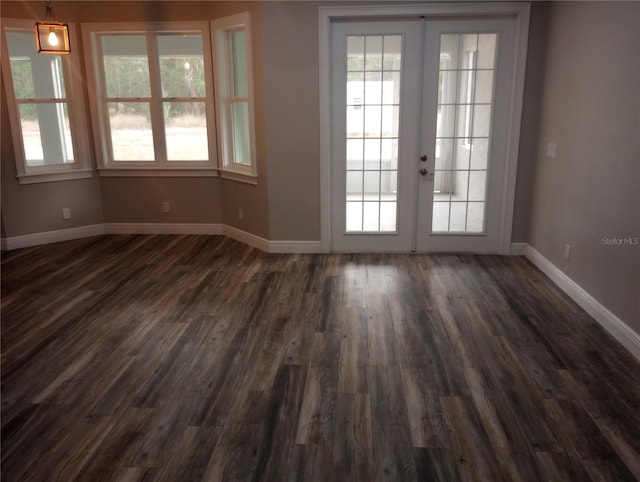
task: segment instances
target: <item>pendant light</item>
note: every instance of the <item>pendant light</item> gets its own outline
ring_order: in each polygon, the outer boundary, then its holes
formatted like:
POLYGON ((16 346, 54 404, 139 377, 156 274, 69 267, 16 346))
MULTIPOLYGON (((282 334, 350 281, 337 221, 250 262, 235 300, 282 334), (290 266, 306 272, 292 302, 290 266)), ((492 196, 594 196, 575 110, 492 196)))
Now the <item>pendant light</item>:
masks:
POLYGON ((68 25, 55 20, 52 14, 52 10, 51 3, 47 1, 45 18, 41 22, 37 22, 35 26, 36 48, 39 53, 52 54, 67 54, 70 52, 69 37, 69 32, 68 25))

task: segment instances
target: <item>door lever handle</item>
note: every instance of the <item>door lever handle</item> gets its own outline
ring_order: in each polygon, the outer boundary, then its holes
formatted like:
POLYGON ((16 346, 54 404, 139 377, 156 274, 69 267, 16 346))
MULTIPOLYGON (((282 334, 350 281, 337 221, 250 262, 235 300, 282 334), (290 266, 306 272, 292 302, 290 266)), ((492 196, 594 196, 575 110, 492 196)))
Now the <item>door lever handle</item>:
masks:
POLYGON ((422 176, 426 176, 424 175, 430 174, 426 168, 421 168, 420 171, 419 171, 422 176))

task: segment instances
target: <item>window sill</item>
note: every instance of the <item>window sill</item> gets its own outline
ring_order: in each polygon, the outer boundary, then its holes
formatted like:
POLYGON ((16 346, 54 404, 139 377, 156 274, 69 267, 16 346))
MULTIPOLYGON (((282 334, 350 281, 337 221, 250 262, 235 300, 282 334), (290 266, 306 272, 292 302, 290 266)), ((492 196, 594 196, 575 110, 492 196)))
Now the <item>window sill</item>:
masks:
POLYGON ((99 168, 99 175, 102 177, 219 177, 218 170, 214 168, 189 168, 185 167, 179 168, 148 168, 132 167, 130 168, 122 167, 116 168, 99 168))
POLYGON ((78 170, 60 171, 62 172, 35 173, 19 174, 17 177, 20 184, 31 184, 62 181, 84 179, 93 177, 93 169, 76 169, 78 170))
POLYGON ((220 169, 220 176, 221 178, 239 182, 254 185, 258 185, 258 176, 253 174, 240 173, 236 171, 226 170, 220 169))

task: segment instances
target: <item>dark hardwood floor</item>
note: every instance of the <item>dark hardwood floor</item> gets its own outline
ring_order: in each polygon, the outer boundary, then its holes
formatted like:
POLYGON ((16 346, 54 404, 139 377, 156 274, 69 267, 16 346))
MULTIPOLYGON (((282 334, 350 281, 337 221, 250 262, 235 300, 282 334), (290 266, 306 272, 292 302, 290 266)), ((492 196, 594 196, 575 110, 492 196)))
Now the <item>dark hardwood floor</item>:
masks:
POLYGON ((640 479, 640 364, 523 257, 432 255, 268 255, 221 236, 105 236, 12 251, 2 254, 2 480, 7 481, 199 480, 268 481, 630 481, 640 479))

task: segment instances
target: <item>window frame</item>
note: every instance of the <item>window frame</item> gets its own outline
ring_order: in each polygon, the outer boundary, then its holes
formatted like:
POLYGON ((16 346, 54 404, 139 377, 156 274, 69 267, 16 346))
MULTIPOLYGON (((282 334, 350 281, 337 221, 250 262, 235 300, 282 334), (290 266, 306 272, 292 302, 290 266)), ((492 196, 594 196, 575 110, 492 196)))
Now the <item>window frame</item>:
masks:
MULTIPOLYGON (((33 38, 33 20, 5 18, 0 20, 2 24, 2 74, 7 100, 7 110, 12 138, 17 179, 20 184, 27 184, 88 178, 93 177, 93 167, 85 114, 85 97, 82 87, 84 82, 79 68, 80 62, 77 46, 78 42, 75 25, 68 23, 71 49, 70 54, 56 54, 60 57, 64 82, 65 98, 56 100, 66 104, 74 156, 73 162, 32 166, 27 165, 19 106, 28 102, 20 102, 16 99, 10 62, 9 51, 6 39, 6 31, 29 34, 33 38)), ((33 104, 50 103, 48 98, 44 98, 44 102, 35 102, 35 97, 33 104)), ((39 55, 36 50, 34 38, 34 54, 39 55)))
POLYGON ((214 67, 214 84, 219 143, 218 147, 219 165, 221 177, 251 184, 257 184, 258 175, 256 157, 254 92, 251 21, 250 12, 246 12, 238 14, 211 20, 213 61, 214 67), (231 111, 232 105, 237 102, 246 102, 248 106, 249 164, 235 162, 233 146, 233 119, 231 111), (232 48, 229 35, 239 31, 244 31, 245 47, 245 66, 247 85, 247 97, 235 97, 233 91, 233 65, 232 48))
POLYGON ((150 22, 86 23, 81 25, 85 50, 85 59, 89 92, 91 101, 91 116, 96 149, 97 164, 100 176, 141 176, 218 177, 218 160, 216 111, 213 99, 213 84, 210 30, 208 21, 178 21, 174 22, 150 22), (114 160, 112 155, 111 132, 107 103, 109 98, 106 92, 103 57, 100 39, 104 36, 137 35, 145 37, 149 67, 150 98, 143 98, 149 101, 155 160, 136 161, 114 160), (160 75, 160 59, 155 38, 162 35, 182 35, 196 34, 201 36, 202 40, 205 83, 205 92, 203 97, 175 97, 163 96, 160 75), (204 103, 207 126, 207 139, 209 156, 208 160, 169 160, 167 154, 166 132, 162 104, 166 102, 176 101, 183 102, 189 99, 204 103))

